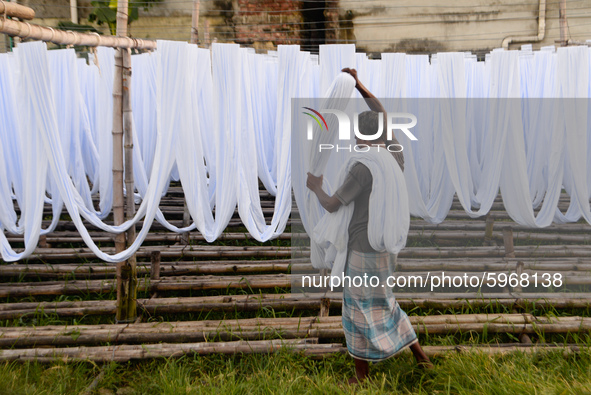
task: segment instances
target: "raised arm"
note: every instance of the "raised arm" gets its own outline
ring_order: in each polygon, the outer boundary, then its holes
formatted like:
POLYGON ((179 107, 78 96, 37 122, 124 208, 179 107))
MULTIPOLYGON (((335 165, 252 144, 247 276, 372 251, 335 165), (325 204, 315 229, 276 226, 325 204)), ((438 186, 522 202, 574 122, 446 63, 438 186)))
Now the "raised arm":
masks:
POLYGON ((368 106, 372 111, 379 112, 383 113, 384 117, 384 127, 386 124, 386 113, 385 109, 381 103, 359 80, 357 76, 357 72, 355 69, 345 68, 342 71, 350 74, 355 80, 356 84, 356 88, 365 100, 368 106))
MULTIPOLYGON (((356 84, 356 88, 362 96, 370 109, 371 110, 383 114, 383 123, 384 131, 387 126, 387 113, 385 109, 381 103, 359 80, 355 69, 348 68, 344 68, 342 71, 350 74, 355 80, 356 84)), ((393 153, 394 157, 400 166, 400 167, 404 172, 404 157, 402 151, 393 153)), ((399 143, 395 136, 392 134, 392 143, 395 144, 399 144, 399 143)), ((384 143, 388 144, 385 137, 384 139, 384 143)))

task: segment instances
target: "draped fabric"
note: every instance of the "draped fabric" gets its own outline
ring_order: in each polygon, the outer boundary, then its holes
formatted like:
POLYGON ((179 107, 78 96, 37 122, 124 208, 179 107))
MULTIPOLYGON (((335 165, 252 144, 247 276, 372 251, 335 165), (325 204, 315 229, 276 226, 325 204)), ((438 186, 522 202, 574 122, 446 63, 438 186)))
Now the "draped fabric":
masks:
MULTIPOLYGON (((293 191, 304 227, 309 234, 325 213, 304 186, 306 171, 325 175, 326 191, 335 191, 339 168, 348 160, 346 155, 317 155, 292 140, 291 127, 305 122, 291 117, 301 111, 292 107, 292 98, 313 98, 324 108, 340 108, 346 104, 339 99, 359 98, 349 77, 339 72, 344 67, 357 67, 360 80, 377 96, 403 101, 403 111, 415 114, 419 121, 413 129, 417 142, 396 130, 396 137, 404 147, 406 181, 410 214, 438 224, 447 217, 455 195, 470 218, 487 214, 500 191, 506 211, 515 222, 534 228, 584 219, 591 224, 591 143, 589 123, 591 51, 586 47, 545 48, 535 52, 527 45, 520 51, 493 50, 483 62, 465 53, 442 53, 431 55, 382 54, 380 61, 356 52, 354 45, 321 45, 319 57, 303 51, 297 46, 279 46, 278 51, 259 55, 233 44, 215 44, 210 51, 184 43, 160 41, 156 52, 132 56, 132 91, 135 192, 140 206, 136 216, 118 227, 105 223, 113 204, 112 151, 114 49, 100 48, 86 59, 77 59, 73 49, 48 51, 44 43, 23 43, 11 54, 0 54, 0 249, 4 261, 16 261, 33 253, 40 235, 54 230, 65 208, 86 243, 99 258, 112 262, 125 259, 138 249, 155 219, 173 232, 200 231, 209 243, 220 237, 236 209, 249 233, 260 242, 272 239, 284 231, 291 211, 293 191), (105 254, 93 243, 83 220, 106 232, 121 233, 142 219, 144 224, 133 246, 116 255, 105 254), (172 180, 180 180, 193 223, 181 229, 170 224, 157 206, 172 180), (265 220, 259 196, 259 181, 276 199, 272 218, 265 220), (17 253, 6 240, 6 233, 24 235, 25 249, 17 253), (566 212, 557 210, 562 189, 571 198, 566 212), (43 204, 52 205, 51 221, 43 223, 43 204), (98 210, 92 201, 98 195, 98 210)), ((328 136, 315 133, 316 143, 328 136)))
MULTIPOLYGON (((351 167, 356 163, 363 163, 370 171, 373 179, 372 190, 369 201, 368 238, 372 248, 380 252, 386 251, 395 255, 405 246, 410 223, 410 214, 408 204, 408 194, 402 170, 392 155, 385 149, 371 146, 368 152, 358 153, 351 155, 347 163, 342 167, 336 185, 342 185, 351 167)), ((325 214, 313 229, 313 239, 323 251, 318 257, 324 257, 324 261, 317 261, 316 256, 312 254, 312 264, 316 267, 323 267, 332 268, 331 275, 340 277, 344 273, 348 249, 348 233, 349 223, 353 214, 354 203, 341 207, 336 212, 325 214)))

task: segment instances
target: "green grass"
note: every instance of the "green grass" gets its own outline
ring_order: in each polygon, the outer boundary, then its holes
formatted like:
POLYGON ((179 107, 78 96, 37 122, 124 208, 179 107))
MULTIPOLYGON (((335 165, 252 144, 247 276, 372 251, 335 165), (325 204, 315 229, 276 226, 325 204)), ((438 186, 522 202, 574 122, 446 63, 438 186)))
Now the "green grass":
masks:
MULTIPOLYGON (((405 355, 371 366, 371 381, 355 389, 344 384, 354 373, 353 360, 347 355, 338 355, 316 360, 284 351, 271 355, 253 355, 231 356, 212 355, 153 360, 121 364, 67 363, 40 364, 36 363, 0 363, 0 394, 80 394, 102 372, 103 376, 93 394, 256 394, 260 393, 305 394, 375 393, 430 394, 552 394, 591 393, 591 351, 587 349, 575 355, 565 355, 557 351, 528 355, 518 353, 502 356, 450 353, 434 360, 435 368, 428 372, 417 369, 411 356, 405 355)), ((144 322, 202 320, 312 316, 317 315, 317 310, 275 310, 266 308, 255 311, 236 311, 144 315, 144 322)), ((59 317, 49 311, 38 311, 21 319, 0 321, 0 326, 89 325, 114 323, 114 316, 59 317)), ((422 345, 489 344, 519 342, 518 335, 467 332, 444 335, 419 334, 422 345)), ((452 309, 411 308, 405 309, 408 314, 421 316, 444 314, 513 313, 512 309, 493 303, 483 307, 470 306, 452 309)), ((290 293, 289 289, 229 289, 164 292, 165 297, 229 295, 267 293, 290 293)), ((591 347, 591 336, 587 333, 551 334, 536 333, 529 336, 535 342, 559 344, 576 343, 591 347)), ((438 243, 429 230, 419 236, 409 238, 407 247, 439 247, 455 245, 460 247, 483 246, 483 239, 460 240, 456 243, 444 242, 438 243)), ((79 295, 57 296, 34 296, 23 298, 7 298, 3 302, 90 300, 115 300, 115 293, 97 294, 85 293, 79 295)), ((247 240, 219 240, 211 244, 193 240, 190 245, 249 246, 306 246, 306 240, 274 240, 264 243, 247 240)), ((532 304, 520 311, 539 316, 590 316, 590 309, 558 309, 532 304)), ((543 242, 517 237, 514 245, 542 246, 563 243, 543 242)), ((42 281, 42 277, 20 277, 2 279, 16 283, 42 281)), ((52 246, 75 249, 85 246, 81 243, 63 243, 52 246)), ((275 257, 261 258, 236 257, 227 261, 243 260, 264 261, 275 257)), ((74 259, 71 263, 100 263, 99 259, 74 259)), ((225 231, 245 233, 245 227, 232 227, 225 231)), ((280 338, 282 333, 268 333, 267 338, 280 338)), ((140 292, 138 298, 150 297, 149 292, 140 292)), ((340 315, 340 309, 331 309, 330 315, 340 315)), ((329 342, 344 342, 343 339, 323 339, 329 342)), ((302 231, 301 226, 294 226, 294 232, 302 231)), ((193 258, 195 262, 210 260, 193 258)))
POLYGON ((371 380, 358 387, 351 387, 343 383, 354 374, 353 360, 345 355, 337 355, 318 360, 284 352, 271 355, 250 355, 226 357, 218 355, 201 356, 186 356, 181 358, 121 364, 113 363, 103 366, 87 363, 77 363, 46 365, 35 363, 5 363, 0 365, 0 394, 70 394, 83 392, 102 369, 105 373, 93 393, 98 394, 340 394, 356 393, 365 394, 557 394, 583 394, 591 392, 591 353, 584 351, 578 354, 565 356, 559 352, 546 352, 530 355, 519 353, 492 357, 482 353, 462 354, 451 353, 434 360, 436 368, 426 372, 418 369, 410 355, 403 355, 372 366, 370 372, 371 380))

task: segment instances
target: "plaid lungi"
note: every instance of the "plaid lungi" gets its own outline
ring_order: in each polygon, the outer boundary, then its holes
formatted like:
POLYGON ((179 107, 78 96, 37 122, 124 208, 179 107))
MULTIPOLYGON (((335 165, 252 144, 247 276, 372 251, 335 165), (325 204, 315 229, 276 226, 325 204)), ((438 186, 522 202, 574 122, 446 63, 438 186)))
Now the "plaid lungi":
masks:
POLYGON ((347 262, 345 273, 351 280, 355 276, 363 277, 366 273, 368 286, 355 286, 345 281, 343 292, 342 323, 349 353, 355 358, 374 362, 389 358, 417 341, 417 337, 408 317, 398 304, 391 289, 386 283, 387 277, 392 274, 396 256, 387 252, 365 253, 350 250, 347 262), (379 277, 379 285, 375 287, 370 286, 369 279, 373 276, 379 277))

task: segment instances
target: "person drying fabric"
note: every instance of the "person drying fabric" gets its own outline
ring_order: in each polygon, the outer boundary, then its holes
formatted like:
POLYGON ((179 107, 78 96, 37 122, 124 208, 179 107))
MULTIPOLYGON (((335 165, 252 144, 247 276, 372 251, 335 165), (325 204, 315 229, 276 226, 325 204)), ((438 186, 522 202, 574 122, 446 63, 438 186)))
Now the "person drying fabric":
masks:
MULTIPOLYGON (((370 361, 377 362, 391 357, 409 346, 421 367, 432 367, 431 362, 422 349, 408 317, 398 304, 390 287, 383 285, 391 274, 396 261, 396 254, 391 253, 392 248, 387 243, 376 243, 375 229, 380 228, 383 233, 388 226, 376 227, 375 214, 379 209, 382 217, 387 216, 386 221, 409 221, 408 204, 392 216, 385 215, 393 208, 401 207, 387 188, 400 179, 403 185, 396 186, 406 194, 402 173, 404 162, 402 152, 391 154, 386 148, 387 135, 385 131, 377 140, 369 141, 356 137, 357 146, 368 146, 368 151, 352 155, 345 167, 346 176, 333 196, 329 196, 322 188, 323 177, 308 173, 307 187, 315 193, 321 204, 328 212, 331 219, 323 222, 326 227, 348 221, 346 236, 347 257, 344 271, 347 278, 362 277, 378 277, 380 285, 355 287, 349 282, 344 281, 342 322, 348 349, 355 362, 356 376, 348 381, 352 384, 363 381, 368 375, 370 361), (387 208, 380 210, 385 203, 387 208), (377 248, 379 244, 386 248, 377 248), (372 224, 372 210, 374 215, 372 224)), ((371 110, 359 114, 359 131, 365 135, 373 135, 378 128, 380 112, 385 116, 386 112, 377 98, 358 80, 356 69, 342 69, 355 78, 356 86, 371 110)), ((315 230, 315 235, 332 232, 330 229, 315 230)), ((339 234, 338 230, 332 229, 333 234, 339 234)), ((388 238, 381 235, 380 240, 388 238)))

